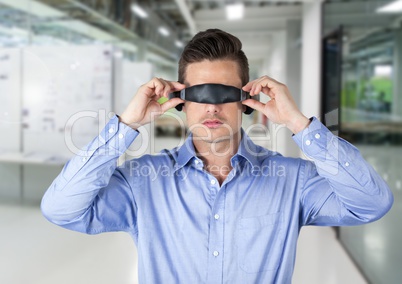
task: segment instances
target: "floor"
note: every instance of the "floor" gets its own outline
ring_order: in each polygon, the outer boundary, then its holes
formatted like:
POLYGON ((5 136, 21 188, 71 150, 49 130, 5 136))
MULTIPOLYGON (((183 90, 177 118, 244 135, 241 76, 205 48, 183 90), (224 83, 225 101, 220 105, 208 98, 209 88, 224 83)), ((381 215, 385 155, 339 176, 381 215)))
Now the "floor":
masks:
MULTIPOLYGON (((9 284, 119 284, 130 284, 137 283, 137 270, 136 247, 127 233, 110 233, 93 236, 84 235, 63 229, 49 223, 42 216, 37 206, 8 205, 0 205, 0 283, 9 284)), ((335 238, 334 232, 331 228, 311 227, 302 228, 298 249, 297 260, 293 280, 293 284, 342 284, 346 283, 361 284, 366 283, 335 238)))
POLYGON ((372 283, 379 284, 397 284, 401 283, 402 275, 401 265, 402 261, 402 248, 401 243, 402 225, 401 221, 402 211, 402 146, 384 145, 379 146, 369 145, 357 145, 359 149, 365 158, 385 180, 393 192, 394 198, 394 203, 390 211, 381 219, 373 223, 364 226, 350 227, 344 227, 341 231, 341 237, 342 241, 353 256, 360 264, 366 275, 372 283))

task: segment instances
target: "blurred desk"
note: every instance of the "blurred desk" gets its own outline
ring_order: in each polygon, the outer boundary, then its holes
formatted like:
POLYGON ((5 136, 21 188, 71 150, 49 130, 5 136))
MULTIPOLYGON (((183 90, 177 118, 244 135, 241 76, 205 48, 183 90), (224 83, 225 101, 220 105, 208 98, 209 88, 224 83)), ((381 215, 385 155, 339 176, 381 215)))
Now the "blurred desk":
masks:
POLYGON ((344 132, 368 133, 375 133, 398 134, 402 134, 402 122, 396 122, 390 121, 382 122, 384 121, 378 122, 372 122, 368 121, 366 122, 342 122, 341 129, 344 132))
POLYGON ((48 154, 31 152, 32 153, 10 152, 0 152, 0 162, 5 163, 27 164, 46 165, 63 166, 69 159, 68 157, 58 156, 48 154))
POLYGON ((16 152, 0 151, 0 182, 0 200, 12 202, 25 202, 39 204, 44 192, 49 186, 56 176, 59 174, 60 170, 69 159, 68 157, 58 156, 50 154, 32 152, 28 153, 16 152))

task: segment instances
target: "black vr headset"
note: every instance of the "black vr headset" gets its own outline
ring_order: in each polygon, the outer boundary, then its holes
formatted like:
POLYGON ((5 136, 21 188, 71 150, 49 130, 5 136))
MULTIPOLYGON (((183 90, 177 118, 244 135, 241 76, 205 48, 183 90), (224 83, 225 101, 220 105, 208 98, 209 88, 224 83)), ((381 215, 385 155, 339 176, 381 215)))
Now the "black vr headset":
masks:
MULTIPOLYGON (((251 96, 246 92, 241 89, 231 86, 224 85, 220 84, 202 84, 196 85, 169 94, 169 99, 176 98, 180 98, 184 100, 189 101, 200 103, 213 104, 220 104, 232 102, 240 102, 250 98, 259 101, 259 95, 251 96)), ((247 106, 244 113, 248 115, 252 113, 254 109, 247 106)), ((180 104, 175 107, 178 111, 182 110, 184 104, 180 104)))

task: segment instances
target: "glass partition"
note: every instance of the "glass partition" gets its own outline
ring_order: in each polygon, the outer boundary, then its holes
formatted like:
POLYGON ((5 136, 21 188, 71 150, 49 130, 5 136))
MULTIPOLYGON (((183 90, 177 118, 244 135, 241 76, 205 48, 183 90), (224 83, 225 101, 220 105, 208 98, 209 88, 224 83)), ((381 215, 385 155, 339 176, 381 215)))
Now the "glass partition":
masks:
POLYGON ((400 219, 402 208, 401 184, 402 178, 402 29, 400 24, 402 20, 402 12, 382 13, 381 8, 394 1, 329 1, 324 4, 324 37, 342 26, 342 55, 340 73, 341 89, 338 93, 339 103, 339 135, 357 146, 366 159, 382 176, 387 182, 394 193, 395 201, 391 210, 383 219, 367 225, 354 227, 342 227, 339 231, 339 237, 341 242, 366 277, 369 283, 400 283, 402 276, 402 272, 400 268, 402 261, 402 247, 400 243, 400 236, 402 232, 402 223, 400 219))

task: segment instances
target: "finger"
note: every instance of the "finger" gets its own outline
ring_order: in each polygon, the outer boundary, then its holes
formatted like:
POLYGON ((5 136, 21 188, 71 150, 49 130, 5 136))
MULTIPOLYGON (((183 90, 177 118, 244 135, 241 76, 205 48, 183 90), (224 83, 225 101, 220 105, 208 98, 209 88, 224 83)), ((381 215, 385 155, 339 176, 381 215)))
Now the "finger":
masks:
POLYGON ((264 92, 266 94, 272 99, 275 99, 276 96, 274 92, 270 89, 268 89, 266 93, 264 92))
POLYGON ((160 81, 163 86, 163 87, 158 94, 160 97, 164 97, 166 93, 168 93, 172 87, 171 83, 168 81, 161 78, 158 78, 159 82, 160 81))
POLYGON ((249 92, 251 89, 253 85, 256 80, 255 80, 248 82, 242 89, 247 92, 249 92))
POLYGON ((149 97, 151 97, 155 95, 158 97, 161 91, 164 87, 164 84, 158 78, 154 78, 144 85, 148 90, 148 92, 146 92, 149 97))
POLYGON ((274 99, 275 97, 275 95, 272 90, 267 87, 261 86, 263 87, 256 87, 256 94, 258 94, 262 93, 266 95, 271 99, 274 99))
POLYGON ((261 84, 265 87, 269 88, 269 89, 274 91, 278 89, 283 87, 284 86, 283 84, 268 76, 264 76, 263 75, 261 84))
POLYGON ((263 76, 256 80, 256 81, 253 87, 254 87, 254 90, 255 94, 260 94, 258 93, 265 92, 263 93, 267 94, 267 88, 269 91, 269 87, 267 85, 267 79, 270 77, 266 76, 263 76))
POLYGON ((169 94, 169 92, 170 94, 173 88, 174 90, 174 88, 173 84, 169 81, 165 81, 165 83, 164 81, 165 85, 162 95, 167 98, 169 94))
POLYGON ((179 98, 173 98, 169 100, 162 104, 161 103, 161 107, 162 113, 163 113, 170 109, 175 107, 180 104, 185 102, 185 101, 179 98))
POLYGON ((258 111, 263 112, 265 104, 262 103, 253 99, 248 99, 243 101, 242 100, 242 104, 250 107, 258 111))
POLYGON ((263 93, 271 97, 272 98, 273 93, 271 91, 268 87, 262 87, 261 90, 263 93))
POLYGON ((174 81, 170 81, 170 82, 173 86, 175 90, 180 90, 185 88, 186 86, 187 85, 174 81))
POLYGON ((275 98, 275 92, 278 92, 278 88, 284 85, 272 79, 267 76, 265 76, 259 80, 255 89, 255 92, 261 93, 261 92, 273 99, 275 98), (269 88, 271 80, 275 81, 273 86, 272 84, 269 88), (276 89, 273 88, 274 84, 276 88, 276 89))
POLYGON ((163 91, 162 96, 167 97, 168 97, 169 93, 180 90, 184 89, 187 86, 178 82, 173 81, 169 81, 161 79, 159 79, 164 85, 165 86, 163 91))
POLYGON ((263 78, 264 77, 261 77, 259 78, 254 81, 250 91, 250 95, 252 95, 252 96, 260 93, 261 91, 260 85, 262 84, 263 78))
POLYGON ((184 84, 182 84, 178 82, 172 81, 165 81, 169 86, 169 88, 165 88, 165 91, 164 96, 167 97, 168 97, 169 93, 176 91, 179 91, 185 88, 187 86, 184 84))
MULTIPOLYGON (((180 91, 186 88, 186 85, 184 84, 182 84, 178 82, 172 82, 171 80, 170 85, 171 83, 171 88, 170 92, 180 91)), ((169 93, 168 92, 166 96, 168 97, 169 93)))
POLYGON ((256 94, 260 94, 261 92, 262 85, 260 84, 263 82, 259 82, 255 85, 253 93, 256 94))
POLYGON ((164 96, 164 94, 167 88, 169 88, 169 86, 168 82, 164 80, 159 78, 159 80, 161 83, 163 87, 159 90, 159 94, 158 92, 157 94, 159 98, 164 96))

